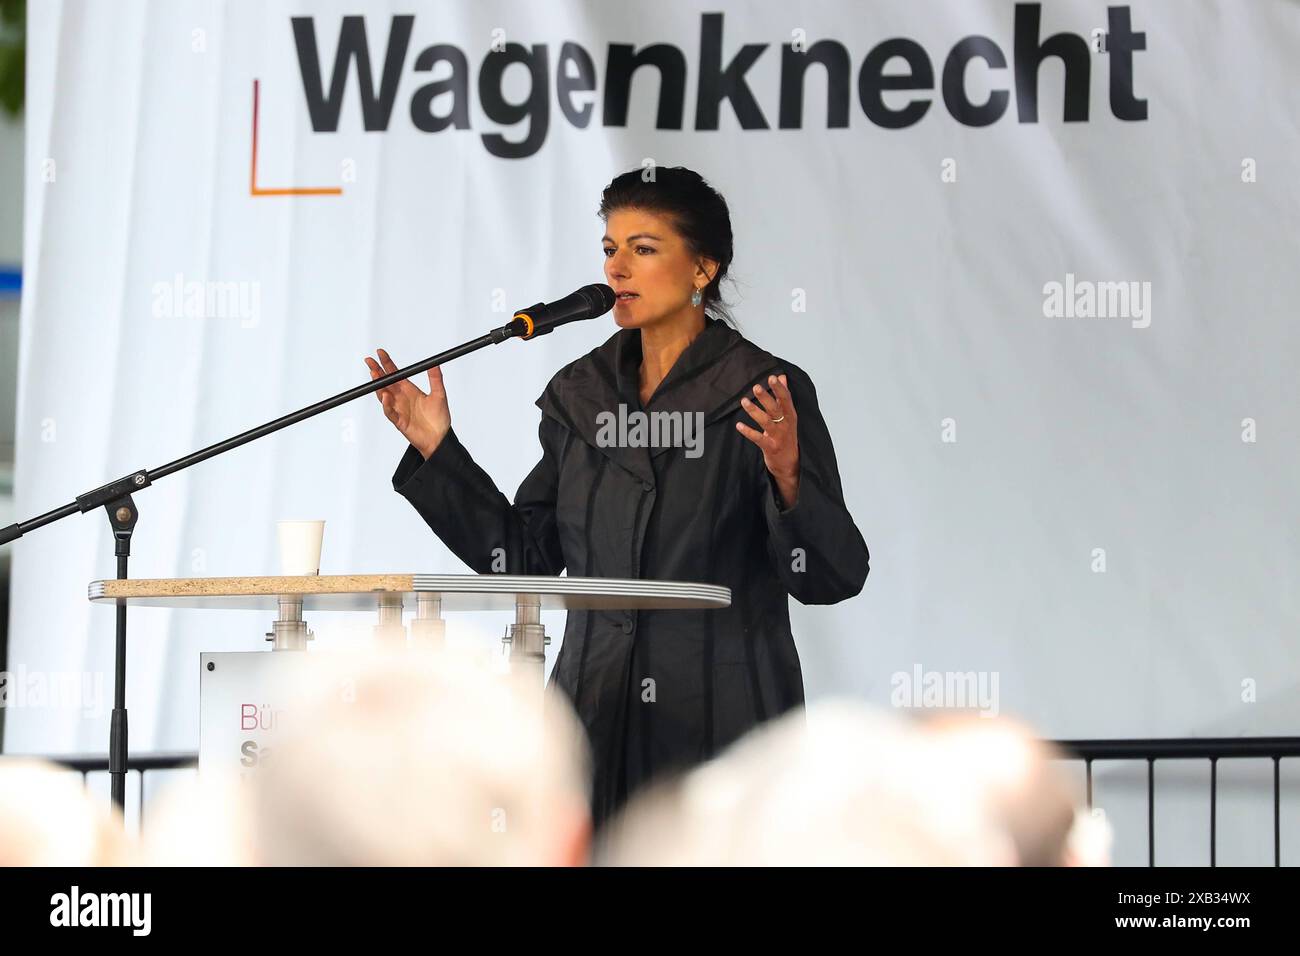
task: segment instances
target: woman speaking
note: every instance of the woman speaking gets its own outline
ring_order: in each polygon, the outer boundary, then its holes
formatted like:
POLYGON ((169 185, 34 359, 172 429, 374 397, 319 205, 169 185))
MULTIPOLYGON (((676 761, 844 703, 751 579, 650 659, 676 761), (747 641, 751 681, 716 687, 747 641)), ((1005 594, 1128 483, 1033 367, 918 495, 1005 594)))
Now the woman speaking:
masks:
MULTIPOLYGON (((697 172, 659 167, 648 181, 638 169, 619 176, 604 190, 600 206, 605 279, 618 296, 612 313, 619 330, 599 347, 558 371, 539 398, 541 459, 523 481, 511 505, 454 432, 440 368, 430 369, 428 395, 407 379, 377 392, 386 416, 410 442, 392 482, 445 544, 476 573, 500 570, 511 573, 696 581, 728 586, 733 594, 729 609, 695 611, 570 611, 551 682, 568 695, 588 733, 594 761, 592 817, 599 826, 649 779, 705 760, 761 722, 804 703, 802 674, 789 623, 788 596, 807 604, 832 604, 858 594, 868 574, 868 548, 845 506, 833 446, 808 375, 758 347, 729 325, 718 291, 733 258, 733 238, 727 203, 697 172), (609 417, 675 411, 703 425, 689 449, 608 440, 609 417)), ((382 348, 367 363, 373 380, 399 368, 382 348)))

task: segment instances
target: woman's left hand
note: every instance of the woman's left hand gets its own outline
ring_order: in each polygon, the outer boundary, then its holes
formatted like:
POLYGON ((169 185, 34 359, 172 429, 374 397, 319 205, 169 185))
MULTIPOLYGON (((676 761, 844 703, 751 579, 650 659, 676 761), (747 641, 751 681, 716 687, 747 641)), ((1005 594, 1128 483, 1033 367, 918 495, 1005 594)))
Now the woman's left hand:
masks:
POLYGON ((761 432, 738 421, 736 426, 738 431, 761 449, 765 465, 776 482, 786 510, 794 507, 798 497, 799 455, 796 413, 785 375, 768 377, 771 392, 759 385, 753 386, 757 402, 748 398, 741 399, 741 407, 761 427, 761 432))

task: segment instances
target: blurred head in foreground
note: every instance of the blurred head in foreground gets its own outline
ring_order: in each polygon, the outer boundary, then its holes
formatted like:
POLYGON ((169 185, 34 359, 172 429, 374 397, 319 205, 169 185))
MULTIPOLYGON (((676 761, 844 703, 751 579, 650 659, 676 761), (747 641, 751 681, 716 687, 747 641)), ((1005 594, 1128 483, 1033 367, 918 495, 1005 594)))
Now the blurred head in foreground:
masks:
POLYGON ((1016 849, 1017 864, 1025 866, 1094 865, 1107 863, 1108 847, 1097 842, 1106 839, 1091 816, 1084 814, 1073 802, 1071 790, 1060 771, 1059 759, 1064 755, 1031 733, 1028 728, 1006 719, 987 719, 976 716, 945 716, 925 721, 923 728, 937 746, 955 786, 963 786, 972 797, 979 800, 988 818, 1010 836, 1016 849))
POLYGON ((272 760, 241 784, 203 779, 209 805, 227 806, 231 833, 209 842, 190 814, 171 815, 146 835, 155 855, 176 861, 178 841, 217 862, 281 865, 578 865, 586 862, 589 839, 587 754, 581 726, 561 699, 543 696, 542 687, 522 687, 517 679, 493 673, 447 652, 374 649, 363 653, 309 653, 303 655, 303 672, 272 760))
POLYGON ((1045 749, 1027 733, 1005 722, 971 717, 928 726, 885 714, 854 702, 833 701, 813 705, 758 729, 718 758, 681 778, 661 784, 630 803, 624 814, 603 831, 597 862, 614 865, 1006 865, 1067 862, 1064 849, 1075 813, 1067 792, 1056 780, 1045 749))
POLYGON ((87 791, 79 773, 38 760, 14 758, 0 761, 0 866, 111 866, 128 864, 130 848, 119 813, 87 791))

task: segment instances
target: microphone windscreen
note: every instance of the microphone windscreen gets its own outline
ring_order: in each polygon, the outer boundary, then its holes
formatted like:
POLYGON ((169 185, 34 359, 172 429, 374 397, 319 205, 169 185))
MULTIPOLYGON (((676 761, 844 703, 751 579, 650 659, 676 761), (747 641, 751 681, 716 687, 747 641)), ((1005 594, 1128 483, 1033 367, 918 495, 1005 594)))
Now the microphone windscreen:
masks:
POLYGON ((609 285, 602 283, 595 283, 584 288, 583 292, 590 292, 593 296, 593 315, 598 316, 604 314, 614 307, 616 299, 615 293, 609 285))

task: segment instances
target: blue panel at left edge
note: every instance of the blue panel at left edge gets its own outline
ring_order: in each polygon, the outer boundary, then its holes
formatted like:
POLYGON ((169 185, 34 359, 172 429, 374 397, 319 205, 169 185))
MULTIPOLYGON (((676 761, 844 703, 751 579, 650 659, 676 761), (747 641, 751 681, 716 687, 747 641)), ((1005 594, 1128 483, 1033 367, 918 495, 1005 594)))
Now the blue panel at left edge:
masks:
POLYGON ((8 297, 20 295, 22 284, 22 273, 20 267, 6 266, 0 266, 0 297, 8 297))

